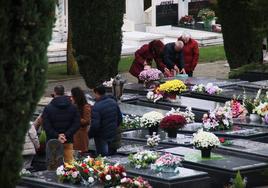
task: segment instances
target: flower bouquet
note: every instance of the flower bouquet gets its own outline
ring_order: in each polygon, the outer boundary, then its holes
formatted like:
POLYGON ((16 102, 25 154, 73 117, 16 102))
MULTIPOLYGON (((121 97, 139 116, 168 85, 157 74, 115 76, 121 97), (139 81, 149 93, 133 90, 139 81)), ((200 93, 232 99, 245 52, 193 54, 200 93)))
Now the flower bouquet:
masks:
POLYGON ((268 114, 266 114, 264 118, 264 121, 267 125, 268 123, 268 114))
POLYGON ((133 178, 128 178, 124 177, 126 178, 121 179, 121 183, 120 186, 115 187, 118 188, 152 188, 152 186, 147 182, 149 181, 145 181, 142 177, 138 177, 131 179, 133 178))
POLYGON ((104 161, 104 158, 100 157, 93 158, 89 156, 88 157, 84 159, 82 164, 84 163, 89 167, 90 167, 97 173, 99 173, 103 171, 106 165, 104 161))
POLYGON ((126 176, 126 172, 123 166, 119 165, 115 165, 113 166, 106 166, 103 171, 99 174, 99 178, 100 182, 104 184, 104 187, 110 187, 117 186, 121 184, 121 179, 125 178, 126 176))
POLYGON ((260 104, 253 109, 253 113, 255 113, 261 116, 262 117, 264 117, 267 113, 268 115, 268 102, 260 102, 260 104))
POLYGON ((198 14, 198 17, 202 19, 203 22, 204 20, 204 27, 207 28, 211 28, 212 24, 212 21, 215 20, 215 12, 212 10, 208 8, 204 8, 206 9, 201 9, 198 14))
POLYGON ((212 111, 208 114, 204 114, 203 119, 203 125, 204 129, 211 131, 224 130, 230 130, 233 124, 232 113, 230 106, 226 106, 224 107, 218 107, 214 110, 212 111))
POLYGON ((147 99, 154 102, 154 103, 163 98, 163 95, 160 93, 156 93, 152 91, 149 91, 146 96, 147 99))
POLYGON ((213 85, 212 83, 208 83, 206 86, 202 84, 196 85, 193 86, 192 89, 193 92, 204 93, 206 93, 210 95, 219 94, 223 91, 223 90, 217 86, 213 85))
POLYGON ((153 132, 159 133, 158 132, 158 127, 160 122, 163 118, 164 117, 163 114, 160 113, 155 111, 151 111, 151 112, 146 113, 141 117, 140 122, 141 127, 146 128, 148 128, 150 136, 151 134, 152 136, 153 132))
POLYGON ((173 107, 168 113, 167 111, 166 116, 173 115, 181 115, 185 117, 187 125, 189 123, 193 123, 195 120, 195 114, 192 112, 191 107, 187 107, 185 111, 186 112, 180 111, 180 108, 174 109, 173 107))
POLYGON ((164 155, 157 159, 155 163, 151 165, 151 169, 155 170, 159 172, 173 172, 177 173, 179 172, 179 168, 181 160, 182 159, 178 156, 173 155, 169 153, 164 154, 164 155))
POLYGON ((198 132, 193 134, 193 145, 197 148, 201 150, 202 157, 205 158, 210 158, 211 153, 211 149, 215 147, 220 145, 220 142, 217 136, 216 136, 212 133, 203 131, 201 128, 198 132))
POLYGON ((186 120, 184 116, 182 115, 178 115, 174 114, 176 115, 169 115, 163 118, 161 122, 160 123, 160 128, 168 132, 168 137, 172 138, 176 138, 177 136, 177 129, 183 128, 186 123, 186 120))
POLYGON ((160 85, 158 89, 158 91, 164 93, 164 96, 169 99, 176 100, 176 96, 181 93, 187 90, 187 86, 180 80, 170 80, 172 81, 167 81, 163 84, 160 85))
POLYGON ((140 128, 140 117, 139 117, 135 115, 123 115, 122 129, 133 129, 140 128))
POLYGON ((152 147, 158 146, 158 144, 160 140, 160 136, 155 133, 153 133, 153 135, 147 139, 147 146, 152 147))
POLYGON ((232 112, 232 116, 233 118, 237 118, 245 115, 246 111, 246 110, 243 106, 238 100, 234 99, 228 102, 226 102, 226 105, 229 105, 231 108, 232 112))
POLYGON ((147 168, 150 164, 155 162, 158 157, 159 157, 157 152, 146 150, 139 152, 138 153, 129 155, 128 160, 129 158, 130 165, 138 169, 143 168, 147 168))
POLYGON ((188 25, 192 25, 194 22, 193 16, 189 15, 187 15, 182 17, 181 16, 180 22, 179 20, 180 24, 188 25))
POLYGON ((75 166, 65 163, 65 164, 58 167, 56 171, 56 175, 57 175, 60 182, 65 183, 79 184, 82 180, 82 178, 78 170, 75 166))

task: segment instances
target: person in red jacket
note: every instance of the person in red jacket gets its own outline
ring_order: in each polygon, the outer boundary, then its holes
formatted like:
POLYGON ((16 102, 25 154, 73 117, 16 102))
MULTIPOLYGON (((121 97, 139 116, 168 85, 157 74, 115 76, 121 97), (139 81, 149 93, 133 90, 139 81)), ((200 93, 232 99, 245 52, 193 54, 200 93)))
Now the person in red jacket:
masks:
POLYGON ((184 42, 183 55, 184 53, 184 66, 185 70, 189 77, 191 77, 193 76, 193 72, 198 62, 199 56, 199 50, 197 41, 191 38, 190 34, 185 33, 180 37, 177 39, 180 40, 184 42))
POLYGON ((139 75, 141 71, 143 71, 146 66, 151 66, 152 64, 152 60, 154 60, 156 64, 158 69, 168 76, 170 73, 166 66, 163 62, 163 56, 164 44, 159 40, 154 40, 147 44, 143 45, 142 47, 135 52, 135 58, 129 71, 132 75, 138 78, 139 75))

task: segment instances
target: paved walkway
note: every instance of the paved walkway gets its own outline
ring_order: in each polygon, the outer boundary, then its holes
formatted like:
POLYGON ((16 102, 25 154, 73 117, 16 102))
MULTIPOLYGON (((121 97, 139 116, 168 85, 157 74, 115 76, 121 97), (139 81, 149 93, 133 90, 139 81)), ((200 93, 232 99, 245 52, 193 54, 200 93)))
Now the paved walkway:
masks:
MULTIPOLYGON (((224 61, 217 61, 219 62, 198 64, 194 73, 194 76, 204 77, 223 78, 228 78, 229 66, 226 66, 228 62, 224 61)), ((88 89, 83 79, 82 78, 78 78, 76 79, 69 80, 54 82, 48 82, 47 87, 45 92, 45 96, 49 96, 52 92, 53 94, 53 89, 55 85, 60 84, 64 86, 66 91, 70 91, 72 87, 80 86, 83 90, 87 90, 88 89)), ((122 73, 123 77, 127 79, 128 82, 137 82, 137 79, 128 73, 122 73)))

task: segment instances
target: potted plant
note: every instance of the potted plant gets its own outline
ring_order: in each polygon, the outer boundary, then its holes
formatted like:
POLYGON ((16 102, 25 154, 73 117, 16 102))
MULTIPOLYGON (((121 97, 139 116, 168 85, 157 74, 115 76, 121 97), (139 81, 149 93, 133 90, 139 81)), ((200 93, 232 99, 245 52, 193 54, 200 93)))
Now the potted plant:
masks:
POLYGON ((215 12, 212 10, 208 8, 204 8, 206 9, 201 9, 198 13, 198 17, 201 18, 204 23, 204 27, 207 29, 211 29, 212 23, 216 18, 215 16, 215 12))
POLYGON ((210 158, 211 156, 211 149, 216 147, 220 145, 220 142, 217 136, 216 136, 212 133, 203 131, 201 128, 198 132, 193 134, 193 144, 196 148, 201 150, 201 154, 202 158, 210 158))
POLYGON ((139 75, 139 79, 143 81, 144 81, 145 87, 149 89, 155 87, 156 83, 153 82, 159 80, 162 74, 163 73, 159 70, 154 68, 150 68, 150 69, 143 70, 139 75))
POLYGON ((142 168, 146 168, 151 164, 155 162, 159 156, 157 152, 146 150, 139 152, 133 155, 134 154, 129 155, 128 160, 129 158, 130 165, 138 169, 142 168))
POLYGON ((169 153, 166 153, 157 159, 154 164, 151 165, 151 169, 155 170, 159 172, 170 173, 178 173, 179 171, 179 167, 181 164, 180 162, 182 161, 181 157, 173 155, 169 153))
POLYGON ((173 107, 168 113, 167 111, 166 116, 173 115, 181 115, 185 117, 186 121, 187 124, 195 122, 195 115, 192 111, 191 107, 188 107, 184 110, 186 111, 180 111, 180 108, 174 109, 173 107))
POLYGON ((142 128, 148 128, 149 134, 149 135, 153 135, 153 132, 156 132, 156 134, 158 133, 158 129, 160 121, 162 120, 164 116, 160 113, 155 111, 150 111, 152 112, 145 113, 140 119, 140 124, 142 128))
POLYGON ((170 101, 171 102, 176 102, 177 95, 187 90, 187 86, 180 80, 170 80, 172 81, 167 81, 159 86, 158 91, 164 93, 164 97, 170 101))
POLYGON ((255 98, 251 98, 247 96, 246 95, 245 91, 244 90, 243 97, 243 105, 246 109, 249 116, 250 121, 257 122, 261 121, 260 120, 260 116, 256 113, 255 107, 259 105, 261 101, 260 96, 261 98, 261 88, 257 93, 255 98))
POLYGON ((160 123, 160 128, 167 132, 169 138, 176 138, 177 136, 177 129, 183 128, 185 126, 186 122, 186 120, 184 116, 182 115, 178 115, 174 114, 176 115, 169 115, 163 118, 161 122, 160 123))
POLYGON ((152 148, 156 147, 156 145, 157 147, 160 141, 160 136, 155 133, 153 133, 153 135, 148 138, 147 141, 147 146, 151 147, 152 148))

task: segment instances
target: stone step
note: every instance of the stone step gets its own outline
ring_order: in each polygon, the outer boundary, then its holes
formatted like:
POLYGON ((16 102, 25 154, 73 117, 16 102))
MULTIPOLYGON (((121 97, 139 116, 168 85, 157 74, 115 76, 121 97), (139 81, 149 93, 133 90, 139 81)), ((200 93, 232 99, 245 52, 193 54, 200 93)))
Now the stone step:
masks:
POLYGON ((139 32, 136 31, 132 32, 123 32, 123 43, 126 45, 135 46, 139 47, 143 45, 148 43, 153 40, 162 40, 164 39, 164 35, 160 34, 149 33, 145 32, 139 32))

